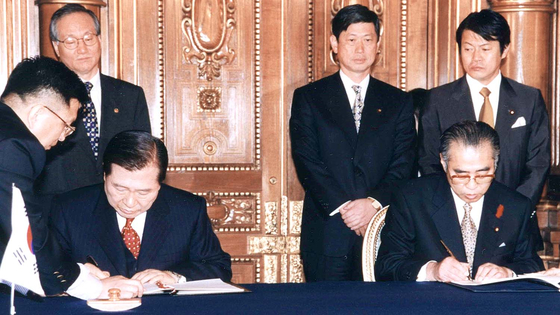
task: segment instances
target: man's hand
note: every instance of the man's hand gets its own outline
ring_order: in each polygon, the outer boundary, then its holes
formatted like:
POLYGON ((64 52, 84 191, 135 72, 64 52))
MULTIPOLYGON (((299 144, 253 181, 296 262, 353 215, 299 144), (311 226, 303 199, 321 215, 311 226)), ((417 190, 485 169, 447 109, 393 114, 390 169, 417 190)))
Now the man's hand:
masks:
POLYGON ((101 270, 96 266, 90 263, 87 263, 83 266, 87 267, 88 270, 90 274, 96 277, 101 280, 110 277, 110 273, 107 271, 103 271, 101 270))
POLYGON ((543 274, 549 276, 560 276, 560 268, 552 267, 554 268, 550 268, 550 269, 538 272, 539 274, 543 274))
POLYGON ((138 280, 142 283, 149 283, 156 284, 157 281, 163 284, 173 284, 177 283, 179 279, 175 275, 168 271, 164 271, 153 269, 148 269, 137 273, 130 279, 138 280))
POLYGON ((372 218, 380 209, 373 207, 371 200, 365 198, 361 199, 358 199, 350 202, 340 210, 341 215, 344 222, 350 229, 356 232, 356 234, 361 235, 365 234, 365 229, 372 218))
POLYGON ((114 288, 120 289, 120 299, 128 299, 136 297, 141 297, 144 291, 143 286, 141 282, 137 280, 131 280, 119 275, 120 276, 115 276, 106 278, 101 280, 102 286, 102 290, 99 299, 108 299, 108 290, 114 288))
POLYGON ((481 281, 489 279, 498 279, 512 277, 514 273, 509 268, 503 267, 490 263, 485 263, 478 268, 475 278, 476 281, 481 281))
POLYGON ((469 265, 466 263, 462 263, 458 261, 452 257, 448 257, 441 261, 437 263, 433 262, 429 263, 426 268, 426 276, 427 280, 432 281, 446 282, 455 281, 463 281, 468 280, 469 274, 469 265))

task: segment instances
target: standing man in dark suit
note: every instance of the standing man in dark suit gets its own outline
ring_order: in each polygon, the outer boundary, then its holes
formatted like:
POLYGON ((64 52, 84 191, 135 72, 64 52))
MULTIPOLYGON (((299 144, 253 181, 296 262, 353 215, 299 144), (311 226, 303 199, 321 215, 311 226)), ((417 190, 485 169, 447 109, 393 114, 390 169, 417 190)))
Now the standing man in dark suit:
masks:
POLYGON ((76 264, 61 249, 53 234, 48 229, 42 201, 33 191, 33 182, 41 172, 45 161, 46 151, 73 133, 75 128, 70 125, 76 120, 79 107, 88 100, 87 92, 77 75, 61 63, 46 57, 37 57, 22 61, 12 72, 0 100, 0 258, 4 255, 12 230, 11 226, 12 185, 21 190, 32 234, 32 250, 36 257, 41 284, 46 294, 56 294, 66 291, 71 295, 84 299, 106 297, 109 288, 121 288, 121 297, 128 298, 141 294, 143 289, 139 282, 118 277, 107 278, 91 264, 76 264))
POLYGON ((371 218, 384 205, 388 204, 391 190, 400 181, 410 177, 414 156, 413 146, 415 135, 412 99, 405 93, 396 88, 371 77, 370 73, 376 57, 380 33, 378 16, 365 6, 351 5, 340 10, 332 21, 331 46, 339 61, 340 72, 300 88, 294 92, 290 125, 292 152, 295 165, 300 181, 306 191, 302 221, 301 250, 306 281, 335 280, 362 280, 361 255, 362 237, 371 218))
POLYGON ((446 174, 436 174, 409 181, 395 196, 387 213, 385 226, 382 231, 380 248, 375 266, 376 279, 400 281, 463 281, 471 276, 477 280, 511 277, 516 274, 535 272, 543 269, 543 264, 531 239, 530 217, 532 210, 530 199, 493 179, 500 155, 500 142, 496 131, 483 122, 464 121, 451 126, 441 137, 440 161, 446 174))
POLYGON ((129 83, 100 74, 99 64, 101 55, 101 32, 98 18, 93 12, 78 4, 68 4, 58 10, 53 14, 50 25, 50 36, 55 52, 61 61, 78 74, 88 89, 91 99, 79 113, 75 135, 62 145, 49 153, 46 166, 37 186, 40 193, 53 194, 65 192, 70 190, 103 182, 101 158, 108 142, 116 134, 125 130, 142 130, 150 132, 149 114, 143 89, 129 83))
POLYGON ((456 32, 456 40, 459 47, 462 64, 466 74, 460 79, 430 91, 425 109, 421 114, 420 131, 419 161, 422 175, 441 171, 438 154, 439 139, 442 132, 455 123, 463 120, 484 121, 496 129, 501 141, 501 157, 496 172, 496 180, 530 198, 533 206, 537 205, 550 168, 550 139, 549 120, 543 98, 539 90, 522 84, 502 76, 500 69, 501 62, 507 55, 510 48, 510 27, 502 15, 490 10, 483 10, 471 14, 462 21, 456 32))
POLYGON ((230 256, 222 250, 207 215, 205 199, 161 183, 165 178, 168 161, 167 151, 162 141, 143 131, 125 131, 115 136, 109 143, 103 158, 105 184, 86 187, 60 195, 54 202, 52 222, 62 247, 78 262, 86 262, 89 256, 93 257, 101 269, 107 271, 112 275, 120 275, 144 282, 171 284, 200 279, 221 278, 228 282, 231 278, 230 256))

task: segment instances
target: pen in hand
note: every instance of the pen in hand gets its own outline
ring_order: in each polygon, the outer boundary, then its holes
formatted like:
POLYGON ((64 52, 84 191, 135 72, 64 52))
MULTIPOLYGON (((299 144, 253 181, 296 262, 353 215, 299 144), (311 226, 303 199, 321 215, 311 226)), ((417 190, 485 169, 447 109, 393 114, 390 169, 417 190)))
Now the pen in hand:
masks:
MULTIPOLYGON (((440 240, 441 243, 449 254, 450 256, 456 260, 458 260, 457 259, 450 249, 447 246, 443 241, 444 240, 440 240)), ((471 271, 469 267, 469 273, 467 278, 472 281, 473 280, 471 275, 471 271)))

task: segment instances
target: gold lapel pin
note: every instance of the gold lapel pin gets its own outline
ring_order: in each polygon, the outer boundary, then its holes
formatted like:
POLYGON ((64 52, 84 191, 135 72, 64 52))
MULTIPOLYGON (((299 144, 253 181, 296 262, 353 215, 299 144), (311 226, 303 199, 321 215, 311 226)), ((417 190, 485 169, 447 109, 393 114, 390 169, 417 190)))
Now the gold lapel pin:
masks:
POLYGON ((376 112, 381 113, 382 111, 382 109, 380 108, 376 110, 378 111, 376 112))
POLYGON ((118 108, 114 108, 114 113, 118 114, 119 113, 119 109, 118 108))
POLYGON ((515 111, 513 110, 509 110, 510 115, 514 115, 515 113, 515 111))
POLYGON ((499 227, 495 227, 494 231, 495 229, 495 232, 499 232, 499 227))

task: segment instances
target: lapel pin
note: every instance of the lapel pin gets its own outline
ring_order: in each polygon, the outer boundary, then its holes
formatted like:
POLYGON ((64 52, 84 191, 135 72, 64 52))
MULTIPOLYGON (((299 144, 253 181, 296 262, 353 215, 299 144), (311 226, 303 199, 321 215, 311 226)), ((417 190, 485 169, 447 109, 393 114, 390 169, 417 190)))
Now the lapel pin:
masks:
POLYGON ((114 108, 114 113, 118 114, 119 113, 119 109, 118 108, 114 108))
POLYGON ((511 115, 514 115, 515 113, 515 111, 513 110, 509 110, 509 114, 511 115))
POLYGON ((500 204, 497 209, 496 214, 496 218, 499 219, 502 217, 504 210, 504 206, 501 204, 500 204))
POLYGON ((380 113, 382 112, 382 109, 378 108, 380 109, 377 109, 377 112, 380 113))
POLYGON ((495 229, 495 232, 499 232, 499 227, 495 227, 494 231, 495 229))

